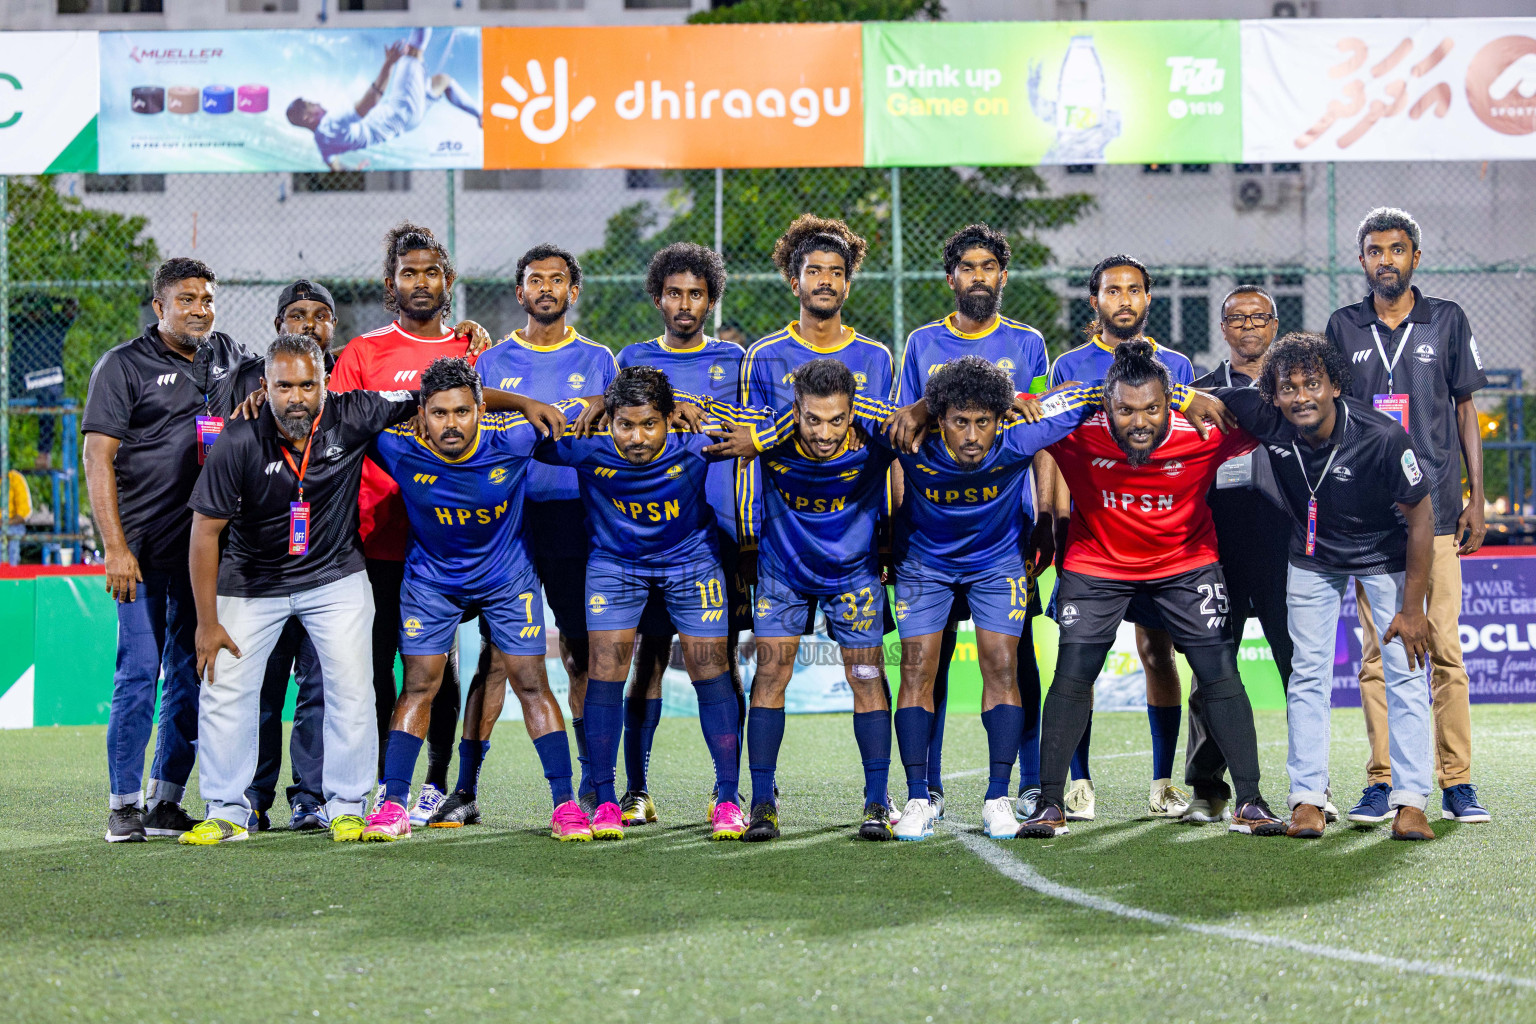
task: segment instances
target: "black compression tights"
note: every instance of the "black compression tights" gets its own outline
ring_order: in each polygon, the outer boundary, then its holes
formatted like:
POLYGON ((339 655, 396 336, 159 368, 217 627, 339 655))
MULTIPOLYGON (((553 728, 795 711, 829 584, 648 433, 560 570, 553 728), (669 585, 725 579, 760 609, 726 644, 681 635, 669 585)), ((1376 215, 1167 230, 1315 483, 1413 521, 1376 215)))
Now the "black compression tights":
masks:
MULTIPOLYGON (((1105 662, 1110 642, 1093 644, 1067 643, 1060 645, 1053 681, 1045 700, 1041 724, 1041 782, 1043 799, 1061 807, 1070 758, 1088 723, 1092 707, 1092 687, 1105 662)), ((1239 677, 1233 645, 1190 647, 1183 652, 1200 683, 1213 740, 1229 766, 1238 804, 1259 798, 1259 769, 1252 709, 1239 677)))

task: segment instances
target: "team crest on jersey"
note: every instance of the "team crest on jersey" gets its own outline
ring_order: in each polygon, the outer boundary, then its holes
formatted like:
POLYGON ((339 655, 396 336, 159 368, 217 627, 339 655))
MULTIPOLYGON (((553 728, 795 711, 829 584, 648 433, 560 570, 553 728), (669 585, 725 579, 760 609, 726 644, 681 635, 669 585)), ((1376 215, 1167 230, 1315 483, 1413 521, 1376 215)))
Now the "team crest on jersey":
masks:
POLYGON ((1432 363, 1436 356, 1435 348, 1429 343, 1421 343, 1414 348, 1414 357, 1420 362, 1426 364, 1432 363))
POLYGON ((586 383, 586 379, 584 375, 578 372, 573 372, 566 378, 566 382, 573 391, 580 393, 586 383))
POLYGON ((665 475, 670 478, 679 476, 683 471, 681 464, 675 464, 668 468, 665 475))
POLYGON ((223 380, 227 375, 229 370, 225 367, 215 365, 210 368, 210 376, 212 380, 223 380))
POLYGON ((1401 458, 1401 465, 1406 478, 1411 485, 1417 485, 1423 478, 1422 472, 1417 462, 1415 454, 1411 449, 1406 449, 1401 458))
POLYGON ((1080 613, 1075 605, 1070 603, 1062 606, 1058 613, 1058 622, 1061 627, 1066 628, 1073 626, 1080 618, 1080 613))
POLYGON ((720 364, 716 363, 710 365, 706 371, 709 379, 718 383, 726 378, 726 371, 720 364))
POLYGON ((862 372, 856 372, 853 374, 856 385, 856 390, 861 392, 865 389, 867 382, 867 375, 862 372))
POLYGON ((893 614, 898 621, 904 621, 909 613, 910 608, 907 602, 898 599, 893 606, 893 614))
POLYGON ((488 475, 489 481, 493 484, 502 484, 506 478, 506 468, 497 466, 488 475))
POLYGON ((343 446, 334 444, 327 447, 323 453, 323 459, 327 461, 334 461, 341 457, 347 451, 343 446))
POLYGON ((1004 370, 1011 374, 1015 366, 1014 362, 1007 357, 1003 357, 996 362, 997 367, 1004 370))
POLYGON ((609 601, 603 594, 594 594, 589 600, 588 605, 589 611, 595 615, 600 615, 606 611, 609 601))
POLYGON ((419 619, 412 617, 408 617, 402 624, 402 628, 408 637, 414 638, 420 635, 423 630, 423 626, 419 619))
POLYGON ((1353 470, 1349 466, 1340 464, 1336 466, 1332 469, 1332 476, 1341 483, 1348 483, 1352 481, 1354 476, 1353 470))
POLYGON ((1175 477, 1181 474, 1185 470, 1185 466, 1180 460, 1170 460, 1164 464, 1163 469, 1164 473, 1171 477, 1175 477))
POLYGON ((756 614, 759 616, 767 616, 770 612, 772 608, 771 602, 765 597, 759 597, 756 602, 755 607, 756 614))

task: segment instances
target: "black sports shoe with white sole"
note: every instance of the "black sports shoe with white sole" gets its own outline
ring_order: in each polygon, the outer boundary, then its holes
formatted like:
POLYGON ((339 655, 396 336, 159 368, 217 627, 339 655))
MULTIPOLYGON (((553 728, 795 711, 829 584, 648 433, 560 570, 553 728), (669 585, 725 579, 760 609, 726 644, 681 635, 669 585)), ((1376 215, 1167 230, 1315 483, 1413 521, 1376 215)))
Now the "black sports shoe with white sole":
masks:
POLYGON ((121 808, 110 810, 105 840, 110 843, 135 842, 147 842, 144 820, 144 808, 139 805, 131 805, 121 808))
POLYGON ((441 802, 428 823, 429 827, 440 828, 455 828, 480 822, 480 814, 475 802, 475 796, 463 790, 457 790, 441 802))

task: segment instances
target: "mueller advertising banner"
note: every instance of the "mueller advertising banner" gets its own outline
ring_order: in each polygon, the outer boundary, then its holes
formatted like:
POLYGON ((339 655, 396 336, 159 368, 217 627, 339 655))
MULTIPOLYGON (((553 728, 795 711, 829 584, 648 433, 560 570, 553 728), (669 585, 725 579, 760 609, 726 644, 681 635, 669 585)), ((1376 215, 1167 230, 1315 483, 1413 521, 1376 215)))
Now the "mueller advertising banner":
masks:
POLYGON ((383 170, 481 167, 482 151, 479 29, 405 28, 297 31, 143 32, 101 33, 99 170, 110 173, 241 171, 383 170))
POLYGON ((671 168, 814 166, 858 166, 864 158, 860 70, 861 31, 859 25, 745 25, 507 29, 487 28, 482 34, 488 107, 485 124, 486 168, 578 167, 671 168))
POLYGON ((1333 20, 1310 19, 1242 22, 1244 161, 1415 160, 1488 160, 1536 158, 1536 19, 1333 20))
POLYGON ((975 164, 1199 163, 1239 161, 1242 153, 1238 22, 1232 21, 1177 22, 1025 22, 982 24, 869 24, 864 27, 865 163, 872 166, 975 164))
POLYGON ((96 170, 96 157, 98 40, 95 32, 30 32, 5 34, 0 50, 0 175, 96 170))

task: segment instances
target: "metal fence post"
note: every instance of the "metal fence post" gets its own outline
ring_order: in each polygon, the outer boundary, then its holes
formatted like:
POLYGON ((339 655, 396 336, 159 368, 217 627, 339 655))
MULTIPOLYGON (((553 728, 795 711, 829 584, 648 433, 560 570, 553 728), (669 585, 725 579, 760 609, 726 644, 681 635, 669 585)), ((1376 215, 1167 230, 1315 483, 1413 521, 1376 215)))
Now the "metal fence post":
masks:
POLYGON ((9 405, 10 371, 9 298, 8 207, 8 177, 0 174, 0 523, 5 525, 3 541, 0 545, 0 564, 10 564, 9 522, 10 502, 9 405))
MULTIPOLYGON (((723 256, 723 168, 717 167, 715 171, 714 188, 714 224, 713 247, 715 252, 723 256)), ((718 336, 723 320, 723 296, 716 304, 714 312, 714 331, 718 336)))
POLYGON ((1332 311, 1338 308, 1338 270, 1336 246, 1336 190, 1335 163, 1329 160, 1327 168, 1327 258, 1330 316, 1332 311))
POLYGON ((893 166, 890 170, 891 216, 892 247, 891 252, 892 295, 892 345, 896 361, 899 365, 903 353, 905 337, 903 307, 903 254, 900 176, 900 168, 893 166))

